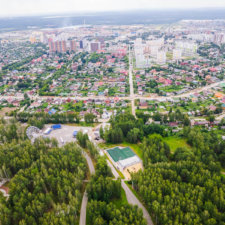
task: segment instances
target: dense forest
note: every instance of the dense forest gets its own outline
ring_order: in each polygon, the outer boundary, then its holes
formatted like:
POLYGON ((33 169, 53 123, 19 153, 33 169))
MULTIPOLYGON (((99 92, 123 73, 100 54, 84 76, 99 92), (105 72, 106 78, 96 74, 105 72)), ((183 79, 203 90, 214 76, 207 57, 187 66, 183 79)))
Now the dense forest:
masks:
POLYGON ((88 211, 88 220, 89 224, 94 225, 103 225, 107 224, 114 225, 130 224, 139 225, 146 225, 146 221, 143 217, 143 212, 136 206, 132 206, 127 203, 116 205, 111 202, 113 200, 119 200, 121 197, 122 188, 120 179, 114 180, 112 178, 112 174, 110 169, 107 164, 105 157, 99 157, 96 164, 96 175, 92 176, 90 181, 87 187, 88 199, 89 199, 87 211, 88 211))
POLYGON ((136 206, 133 206, 127 203, 126 195, 124 196, 122 188, 120 179, 114 180, 111 170, 108 165, 105 157, 99 155, 99 153, 96 147, 89 139, 87 134, 82 134, 84 133, 78 131, 77 138, 79 145, 86 149, 92 158, 96 163, 95 167, 96 171, 92 176, 87 186, 88 201, 87 212, 87 225, 104 225, 108 224, 113 225, 131 224, 138 225, 146 225, 146 221, 143 217, 143 211, 136 206), (123 198, 126 198, 125 203, 123 198))
POLYGON ((17 120, 21 121, 22 122, 26 122, 31 125, 34 126, 35 126, 41 129, 43 128, 45 124, 52 123, 63 123, 61 124, 70 123, 79 123, 80 120, 79 115, 79 114, 75 112, 67 113, 61 113, 49 114, 44 112, 30 113, 25 112, 21 112, 19 113, 13 113, 17 120))
POLYGON ((220 225, 225 224, 225 201, 224 197, 225 189, 225 178, 221 173, 221 168, 225 166, 225 143, 218 131, 213 129, 210 131, 200 127, 191 127, 189 119, 178 110, 174 112, 170 110, 169 115, 166 117, 156 113, 152 116, 155 121, 161 121, 162 125, 154 124, 146 124, 150 116, 142 113, 137 113, 137 119, 133 116, 129 114, 121 114, 111 118, 111 127, 107 130, 100 130, 101 136, 109 143, 121 143, 125 141, 132 143, 139 143, 139 146, 142 151, 144 170, 132 175, 132 179, 130 183, 143 201, 152 217, 154 224, 188 224, 192 225, 201 224, 213 225, 216 224, 220 225), (183 129, 176 135, 186 141, 190 148, 182 147, 177 148, 173 153, 169 146, 164 140, 164 138, 173 135, 166 123, 179 120, 183 124, 183 129))
POLYGON ((173 113, 171 109, 168 116, 166 115, 163 116, 156 112, 153 116, 154 121, 161 121, 163 125, 153 123, 147 124, 146 122, 149 120, 150 116, 149 114, 145 114, 142 112, 137 112, 137 119, 130 113, 119 114, 116 116, 111 118, 111 127, 107 130, 101 130, 101 136, 106 142, 111 143, 121 143, 124 141, 131 143, 136 143, 143 140, 144 137, 155 133, 159 134, 165 137, 172 135, 172 127, 165 126, 170 122, 173 122, 179 120, 183 126, 190 126, 190 121, 186 114, 182 114, 178 109, 173 113))
MULTIPOLYGON (((10 114, 16 117, 15 118, 21 122, 26 122, 30 125, 35 126, 41 129, 43 128, 45 124, 52 123, 59 123, 63 124, 72 123, 79 123, 81 119, 78 112, 72 112, 58 113, 58 112, 51 114, 47 113, 43 111, 41 112, 32 113, 24 112, 15 112, 15 111, 10 114)), ((86 124, 90 124, 96 122, 96 117, 94 114, 90 113, 86 113, 84 117, 84 121, 86 124)))
MULTIPOLYGON (((91 176, 86 188, 89 199, 87 209, 88 224, 94 225, 117 224, 146 224, 141 210, 124 202, 120 202, 124 195, 120 179, 115 180, 105 158, 99 155, 96 145, 88 139, 88 135, 78 132, 77 141, 79 145, 71 143, 59 148, 56 139, 37 139, 33 144, 27 139, 23 127, 15 120, 8 121, 0 120, 0 178, 11 179, 9 183, 10 195, 8 201, 0 195, 0 220, 2 225, 21 224, 78 224, 82 194, 84 190, 83 180, 85 179, 87 171, 86 161, 82 155, 82 148, 86 150, 95 162, 96 173, 91 176)), ((183 224, 194 225, 199 224, 214 225, 225 225, 225 178, 221 173, 221 168, 225 166, 225 142, 216 130, 208 131, 202 128, 191 128, 187 124, 179 134, 191 148, 181 147, 172 152, 169 146, 163 139, 170 134, 162 125, 151 124, 145 125, 142 118, 137 119, 128 114, 121 114, 111 120, 111 129, 99 132, 110 142, 113 140, 117 143, 130 138, 130 142, 134 143, 139 142, 142 153, 144 170, 132 175, 130 183, 147 208, 156 225, 172 224, 183 224)))
POLYGON ((69 143, 59 148, 56 139, 36 139, 33 144, 26 138, 25 131, 16 120, 8 121, 0 120, 0 126, 1 130, 0 134, 0 138, 2 145, 0 145, 0 180, 5 178, 11 181, 7 185, 10 191, 8 199, 4 198, 0 192, 0 224, 5 225, 18 224, 22 225, 39 224, 47 225, 52 224, 78 224, 82 197, 85 186, 83 181, 87 173, 86 159, 81 155, 83 150, 87 151, 95 162, 96 174, 91 176, 90 181, 87 185, 88 200, 88 212, 89 224, 93 225, 110 224, 122 224, 147 225, 142 212, 137 206, 132 206, 122 199, 122 189, 120 179, 114 180, 111 170, 108 165, 105 157, 100 156, 96 147, 88 138, 88 136, 79 132, 77 136, 79 146, 74 143, 69 143))
POLYGON ((192 146, 192 150, 184 148, 179 148, 172 154, 168 145, 163 140, 162 136, 154 134, 144 139, 142 145, 144 164, 145 171, 140 171, 132 176, 132 182, 135 189, 144 201, 156 224, 187 224, 194 225, 199 224, 214 225, 220 225, 225 224, 225 200, 224 196, 225 190, 225 178, 221 174, 221 164, 224 164, 225 142, 213 132, 204 133, 199 129, 187 127, 183 132, 184 137, 187 138, 188 143, 192 146))
MULTIPOLYGON (((54 140, 44 139, 38 139, 32 145, 29 140, 17 139, 11 140, 9 133, 7 128, 5 132, 1 131, 1 140, 5 144, 0 146, 0 172, 1 178, 11 178, 9 183, 10 195, 8 201, 0 196, 0 220, 2 225, 17 224, 78 224, 79 214, 82 195, 83 181, 85 178, 87 170, 86 161, 82 155, 81 148, 74 143, 70 143, 61 148, 57 147, 57 142, 54 140)), ((16 128, 20 126, 14 122, 10 124, 5 124, 5 127, 13 126, 16 128)))
POLYGON ((88 205, 88 209, 90 213, 90 220, 92 225, 103 225, 107 224, 112 225, 122 225, 127 224, 142 225, 146 225, 146 223, 144 219, 143 218, 142 212, 137 206, 133 206, 129 205, 128 204, 124 205, 119 209, 112 203, 107 204, 106 202, 92 200, 88 205))

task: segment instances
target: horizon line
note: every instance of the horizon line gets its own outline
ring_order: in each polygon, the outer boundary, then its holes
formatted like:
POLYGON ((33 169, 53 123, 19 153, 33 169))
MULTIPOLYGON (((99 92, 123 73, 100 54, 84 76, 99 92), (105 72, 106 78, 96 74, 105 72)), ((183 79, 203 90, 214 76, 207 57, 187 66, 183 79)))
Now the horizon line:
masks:
MULTIPOLYGON (((90 11, 91 10, 83 11, 75 11, 59 12, 39 13, 28 14, 24 14, 4 15, 0 15, 0 19, 7 18, 5 19, 10 18, 27 17, 31 17, 50 16, 65 16, 69 17, 68 13, 69 14, 73 14, 76 13, 81 15, 79 16, 89 16, 86 14, 92 14, 111 13, 116 13, 123 12, 125 13, 143 11, 180 11, 178 10, 184 11, 188 11, 193 10, 198 11, 200 10, 205 11, 210 10, 208 11, 218 10, 222 11, 225 10, 225 6, 223 7, 196 7, 174 8, 152 8, 146 9, 142 8, 138 9, 116 10, 108 10, 90 11)), ((74 16, 72 15, 71 15, 69 16, 74 16)))

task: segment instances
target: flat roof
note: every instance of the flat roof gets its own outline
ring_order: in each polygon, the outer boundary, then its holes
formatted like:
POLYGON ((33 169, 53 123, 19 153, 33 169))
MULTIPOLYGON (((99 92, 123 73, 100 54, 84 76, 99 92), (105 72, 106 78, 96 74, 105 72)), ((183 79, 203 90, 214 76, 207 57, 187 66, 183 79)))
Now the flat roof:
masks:
POLYGON ((123 169, 125 168, 141 162, 141 161, 136 155, 134 156, 123 160, 119 160, 118 163, 123 169))
POLYGON ((128 158, 130 158, 134 156, 136 156, 134 152, 132 151, 130 147, 117 147, 110 149, 106 150, 111 157, 114 161, 115 162, 122 160, 124 160, 128 158))

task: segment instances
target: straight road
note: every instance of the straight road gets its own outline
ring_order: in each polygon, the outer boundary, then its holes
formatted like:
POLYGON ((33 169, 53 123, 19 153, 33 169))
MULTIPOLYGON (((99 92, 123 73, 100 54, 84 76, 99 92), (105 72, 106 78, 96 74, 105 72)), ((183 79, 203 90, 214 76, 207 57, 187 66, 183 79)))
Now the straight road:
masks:
POLYGON ((93 163, 91 159, 87 153, 83 151, 83 155, 84 155, 88 164, 89 169, 90 173, 90 174, 94 174, 95 173, 95 169, 93 163))
POLYGON ((135 109, 135 102, 134 102, 135 100, 134 95, 133 80, 133 72, 132 74, 133 68, 132 59, 130 47, 129 45, 129 79, 130 91, 130 95, 131 105, 132 113, 136 118, 135 109))
POLYGON ((88 198, 86 190, 85 190, 82 200, 80 215, 80 218, 79 225, 86 225, 86 211, 88 200, 88 198))
MULTIPOLYGON (((175 95, 166 97, 162 96, 158 96, 154 95, 145 97, 146 96, 141 96, 134 94, 133 87, 132 65, 131 64, 129 71, 129 76, 130 92, 130 96, 124 97, 117 97, 121 100, 129 100, 131 101, 137 99, 149 100, 153 100, 166 101, 175 97, 177 98, 186 97, 187 97, 194 94, 195 93, 200 93, 200 92, 209 90, 225 82, 225 80, 217 82, 207 86, 194 89, 190 91, 179 95, 175 95)), ((65 100, 69 99, 74 100, 111 100, 115 99, 115 97, 101 96, 91 96, 87 97, 75 96, 62 97, 58 96, 40 96, 36 95, 34 96, 28 96, 32 99, 44 101, 47 99, 61 100, 65 100)), ((22 100, 25 98, 17 96, 0 95, 0 100, 4 99, 6 100, 13 99, 18 100, 22 100)))
POLYGON ((144 218, 147 220, 147 224, 149 225, 153 225, 152 219, 151 218, 148 212, 141 202, 140 202, 130 189, 125 183, 124 180, 121 181, 122 187, 124 190, 126 194, 127 199, 129 204, 136 205, 140 208, 142 209, 144 218))
POLYGON ((120 177, 113 165, 111 164, 109 160, 107 160, 108 166, 110 167, 113 174, 116 179, 120 177))
MULTIPOLYGON (((80 218, 79 225, 86 225, 86 211, 88 200, 88 198, 86 190, 85 190, 82 200, 80 214, 80 218)), ((90 174, 94 174, 95 173, 95 169, 93 163, 91 159, 86 152, 83 151, 83 155, 84 155, 88 164, 89 169, 90 173, 90 174)))

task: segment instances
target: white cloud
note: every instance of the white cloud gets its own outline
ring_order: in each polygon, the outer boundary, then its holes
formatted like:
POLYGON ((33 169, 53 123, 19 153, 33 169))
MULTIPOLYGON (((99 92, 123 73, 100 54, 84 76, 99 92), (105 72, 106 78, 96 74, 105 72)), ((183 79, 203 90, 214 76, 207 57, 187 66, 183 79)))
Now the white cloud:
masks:
POLYGON ((188 8, 211 7, 225 7, 225 0, 0 0, 0 16, 14 15, 35 14, 43 14, 63 12, 90 11, 106 11, 140 9, 150 9, 181 8, 188 8))

